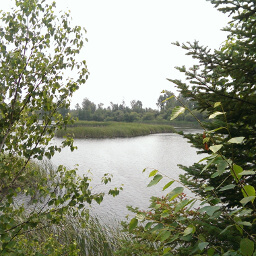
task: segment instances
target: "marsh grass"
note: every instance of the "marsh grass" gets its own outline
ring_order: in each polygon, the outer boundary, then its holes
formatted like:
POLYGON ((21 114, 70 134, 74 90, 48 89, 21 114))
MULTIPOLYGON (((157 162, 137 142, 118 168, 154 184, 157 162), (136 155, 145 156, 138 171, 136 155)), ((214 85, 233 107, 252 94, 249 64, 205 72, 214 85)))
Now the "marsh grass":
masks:
POLYGON ((172 126, 165 124, 162 125, 158 124, 133 123, 115 122, 97 122, 79 121, 70 126, 65 130, 60 130, 56 132, 56 137, 70 136, 76 138, 103 138, 126 137, 133 137, 151 134, 160 133, 170 133, 174 132, 174 128, 172 126))
POLYGON ((68 255, 69 250, 77 253, 74 255, 85 256, 107 256, 118 255, 114 252, 121 250, 125 243, 132 243, 132 239, 129 234, 121 231, 121 226, 117 222, 115 225, 103 224, 97 217, 88 215, 88 218, 77 216, 76 218, 68 216, 62 221, 61 225, 49 227, 31 232, 21 237, 20 241, 30 241, 30 243, 26 243, 28 251, 30 251, 32 246, 38 251, 42 251, 46 253, 46 248, 55 247, 54 249, 66 254, 60 254, 62 255, 68 255))
POLYGON ((105 256, 109 256, 114 255, 114 252, 122 248, 123 244, 123 241, 131 241, 132 239, 130 238, 128 233, 121 232, 121 227, 118 223, 112 224, 103 224, 97 217, 93 217, 88 215, 89 218, 85 220, 85 218, 80 216, 75 219, 67 219, 65 222, 65 226, 63 234, 63 239, 62 243, 65 242, 72 241, 72 239, 75 239, 77 247, 80 251, 80 255, 85 255, 105 256))

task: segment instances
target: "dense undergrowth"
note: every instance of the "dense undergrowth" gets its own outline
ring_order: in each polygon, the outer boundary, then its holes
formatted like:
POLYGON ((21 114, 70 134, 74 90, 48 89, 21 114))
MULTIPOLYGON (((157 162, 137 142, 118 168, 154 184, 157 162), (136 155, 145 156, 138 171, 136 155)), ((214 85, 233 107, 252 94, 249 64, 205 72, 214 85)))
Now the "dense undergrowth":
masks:
MULTIPOLYGON (((113 255, 115 251, 121 249, 123 241, 127 241, 130 240, 130 235, 122 232, 119 223, 115 220, 110 224, 105 224, 96 216, 91 215, 88 208, 87 213, 83 216, 78 213, 75 217, 68 214, 56 225, 44 225, 44 220, 42 220, 42 228, 38 228, 22 234, 14 238, 15 246, 16 251, 21 251, 27 255, 32 255, 31 251, 40 252, 40 255, 82 255, 80 256, 100 255, 104 256, 113 255)), ((19 216, 20 220, 25 222, 27 217, 34 208, 38 208, 43 202, 38 204, 38 200, 34 203, 37 196, 33 197, 27 196, 24 192, 24 188, 39 189, 38 184, 49 186, 56 182, 56 172, 50 161, 42 161, 40 162, 30 162, 24 171, 23 179, 13 183, 13 189, 20 188, 21 192, 16 194, 15 204, 19 205, 23 204, 25 209, 22 215, 19 216)), ((4 159, 4 164, 8 164, 9 159, 7 154, 0 159, 4 159)), ((21 163, 25 160, 21 158, 17 158, 16 161, 21 163)), ((1 184, 7 182, 6 180, 1 180, 1 184)), ((0 175, 3 170, 0 166, 0 175)), ((7 195, 5 200, 8 200, 7 195)))

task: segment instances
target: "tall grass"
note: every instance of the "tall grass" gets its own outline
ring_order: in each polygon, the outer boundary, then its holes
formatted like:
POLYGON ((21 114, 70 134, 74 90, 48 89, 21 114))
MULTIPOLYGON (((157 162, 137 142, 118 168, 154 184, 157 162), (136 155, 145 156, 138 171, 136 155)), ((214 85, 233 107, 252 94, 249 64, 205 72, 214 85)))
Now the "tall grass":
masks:
POLYGON ((61 225, 48 227, 43 229, 39 229, 28 233, 21 237, 19 241, 30 241, 30 243, 26 243, 27 251, 31 251, 32 247, 36 250, 45 252, 45 248, 54 246, 59 251, 66 252, 60 255, 70 255, 67 253, 74 244, 74 249, 71 251, 76 251, 78 256, 109 256, 118 255, 114 252, 121 250, 125 243, 132 243, 132 239, 129 234, 121 231, 121 225, 117 224, 112 226, 109 224, 102 224, 97 217, 91 216, 88 218, 77 216, 76 218, 68 216, 62 221, 61 225), (49 239, 53 240, 49 243, 49 239))
POLYGON ((61 230, 61 235, 62 239, 61 243, 65 243, 71 241, 75 239, 77 246, 80 251, 80 255, 87 256, 95 255, 96 256, 110 256, 114 255, 114 252, 122 248, 123 244, 123 241, 130 241, 132 240, 127 233, 121 232, 121 226, 117 223, 114 225, 104 224, 96 217, 91 216, 85 220, 84 217, 79 216, 75 219, 71 218, 66 220, 64 223, 64 230, 61 230))
POLYGON ((61 137, 69 135, 75 138, 102 138, 125 137, 132 137, 145 135, 157 133, 169 133, 174 132, 174 128, 169 125, 160 125, 140 123, 135 123, 113 122, 94 122, 80 121, 65 129, 67 130, 60 130, 56 132, 56 137, 61 137))

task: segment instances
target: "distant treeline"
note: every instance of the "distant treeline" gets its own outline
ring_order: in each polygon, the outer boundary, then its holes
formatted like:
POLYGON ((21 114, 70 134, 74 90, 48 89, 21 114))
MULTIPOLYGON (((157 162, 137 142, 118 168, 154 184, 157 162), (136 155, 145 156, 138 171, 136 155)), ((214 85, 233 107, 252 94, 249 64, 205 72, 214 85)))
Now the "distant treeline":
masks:
MULTIPOLYGON (((199 120, 204 120, 205 114, 195 110, 195 102, 189 100, 184 98, 180 95, 177 97, 178 101, 175 97, 169 98, 174 95, 171 91, 166 91, 165 93, 160 95, 156 104, 158 109, 147 108, 143 108, 143 103, 139 100, 132 100, 129 107, 124 101, 120 104, 116 104, 110 101, 110 106, 106 107, 101 103, 97 105, 91 101, 87 97, 83 100, 81 106, 77 103, 74 109, 61 109, 60 112, 63 116, 69 113, 80 120, 93 121, 106 121, 129 122, 152 121, 161 122, 169 120, 173 109, 177 106, 181 105, 180 101, 184 103, 193 113, 199 120)), ((177 119, 177 121, 195 122, 195 120, 193 116, 187 110, 184 115, 180 115, 177 119)))

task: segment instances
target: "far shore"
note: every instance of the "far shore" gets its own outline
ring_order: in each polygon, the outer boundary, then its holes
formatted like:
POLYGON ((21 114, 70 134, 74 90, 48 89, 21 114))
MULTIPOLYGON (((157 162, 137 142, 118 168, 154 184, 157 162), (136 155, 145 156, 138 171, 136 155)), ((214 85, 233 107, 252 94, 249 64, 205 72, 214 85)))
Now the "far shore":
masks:
POLYGON ((70 136, 74 138, 112 138, 129 137, 133 137, 146 135, 160 133, 172 133, 176 132, 173 126, 166 124, 156 124, 136 123, 114 122, 106 122, 84 121, 78 121, 73 124, 67 127, 66 130, 58 130, 55 136, 60 138, 66 136, 70 136))

